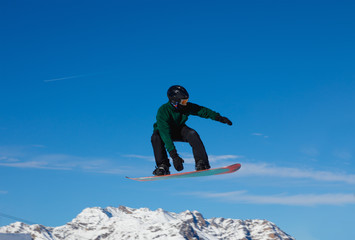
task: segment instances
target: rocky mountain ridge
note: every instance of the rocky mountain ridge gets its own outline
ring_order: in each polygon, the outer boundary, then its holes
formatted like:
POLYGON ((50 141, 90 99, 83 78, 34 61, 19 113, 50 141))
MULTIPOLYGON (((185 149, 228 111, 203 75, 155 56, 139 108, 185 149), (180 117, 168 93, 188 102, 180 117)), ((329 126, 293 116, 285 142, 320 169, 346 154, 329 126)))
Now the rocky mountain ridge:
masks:
POLYGON ((273 223, 266 220, 245 220, 218 218, 205 219, 202 214, 196 211, 187 211, 179 213, 170 212, 160 209, 153 211, 147 208, 136 209, 123 206, 117 207, 113 207, 101 208, 97 207, 84 209, 79 215, 70 222, 62 226, 56 227, 47 227, 36 224, 31 226, 21 222, 17 222, 0 228, 0 233, 23 233, 30 234, 34 240, 98 240, 102 239, 109 240, 153 239, 190 240, 220 240, 224 239, 245 240, 294 240, 294 238, 284 232, 273 223))

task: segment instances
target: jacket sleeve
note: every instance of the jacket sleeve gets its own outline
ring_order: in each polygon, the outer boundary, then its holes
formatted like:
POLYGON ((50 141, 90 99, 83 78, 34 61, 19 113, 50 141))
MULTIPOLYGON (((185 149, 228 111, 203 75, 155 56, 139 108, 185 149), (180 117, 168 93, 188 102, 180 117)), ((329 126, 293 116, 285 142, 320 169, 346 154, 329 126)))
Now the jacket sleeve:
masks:
POLYGON ((193 103, 189 103, 188 110, 189 108, 189 114, 198 116, 204 118, 208 118, 213 120, 217 119, 215 118, 220 115, 220 114, 210 109, 193 103))
POLYGON ((162 139, 165 144, 165 147, 167 150, 169 152, 174 149, 175 149, 175 146, 172 139, 171 135, 171 131, 169 123, 169 115, 167 111, 163 111, 165 110, 161 108, 158 110, 157 117, 157 128, 162 139))

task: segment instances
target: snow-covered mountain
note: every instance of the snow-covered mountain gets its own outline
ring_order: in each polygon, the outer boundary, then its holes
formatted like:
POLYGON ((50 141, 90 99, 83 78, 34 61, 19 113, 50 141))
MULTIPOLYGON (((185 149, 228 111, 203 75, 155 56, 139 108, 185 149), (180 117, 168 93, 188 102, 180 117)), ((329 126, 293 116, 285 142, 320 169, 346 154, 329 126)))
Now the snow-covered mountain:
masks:
POLYGON ((155 239, 184 240, 182 239, 197 240, 274 240, 294 240, 294 238, 285 233, 274 224, 265 220, 243 220, 219 218, 205 219, 198 211, 187 211, 179 213, 168 212, 162 209, 152 211, 147 208, 136 209, 123 206, 117 208, 109 207, 104 209, 99 207, 85 209, 75 218, 70 222, 62 226, 56 227, 47 227, 40 225, 28 225, 24 223, 18 222, 0 228, 0 233, 22 233, 31 234, 33 240, 96 240, 104 239, 107 240, 155 239))

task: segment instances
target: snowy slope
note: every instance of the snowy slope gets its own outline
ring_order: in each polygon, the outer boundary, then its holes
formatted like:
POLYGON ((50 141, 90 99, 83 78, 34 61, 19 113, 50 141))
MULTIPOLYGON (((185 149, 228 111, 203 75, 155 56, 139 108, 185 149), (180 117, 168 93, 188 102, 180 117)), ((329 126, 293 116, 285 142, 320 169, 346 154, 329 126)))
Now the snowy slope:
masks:
POLYGON ((96 240, 103 239, 107 240, 140 239, 167 239, 176 240, 191 239, 220 240, 224 239, 243 240, 293 240, 294 238, 286 234, 274 224, 265 220, 242 220, 218 218, 206 219, 197 211, 186 211, 179 214, 158 209, 154 212, 146 208, 135 209, 122 206, 117 208, 109 207, 104 209, 99 207, 85 209, 74 219, 63 226, 52 228, 39 225, 29 225, 18 222, 0 228, 0 233, 30 233, 34 240, 96 240))

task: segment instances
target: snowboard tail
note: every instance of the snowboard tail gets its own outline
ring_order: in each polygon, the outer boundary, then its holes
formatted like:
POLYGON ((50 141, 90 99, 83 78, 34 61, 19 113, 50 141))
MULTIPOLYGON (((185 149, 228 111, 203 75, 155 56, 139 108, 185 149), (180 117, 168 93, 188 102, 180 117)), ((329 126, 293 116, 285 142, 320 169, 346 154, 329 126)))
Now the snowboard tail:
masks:
POLYGON ((171 179, 183 178, 194 177, 210 176, 215 175, 227 174, 235 172, 240 169, 241 165, 241 164, 237 163, 232 165, 224 167, 216 168, 205 170, 196 171, 181 173, 172 174, 168 175, 157 176, 141 177, 136 178, 126 177, 127 178, 132 180, 141 181, 153 181, 171 179))

